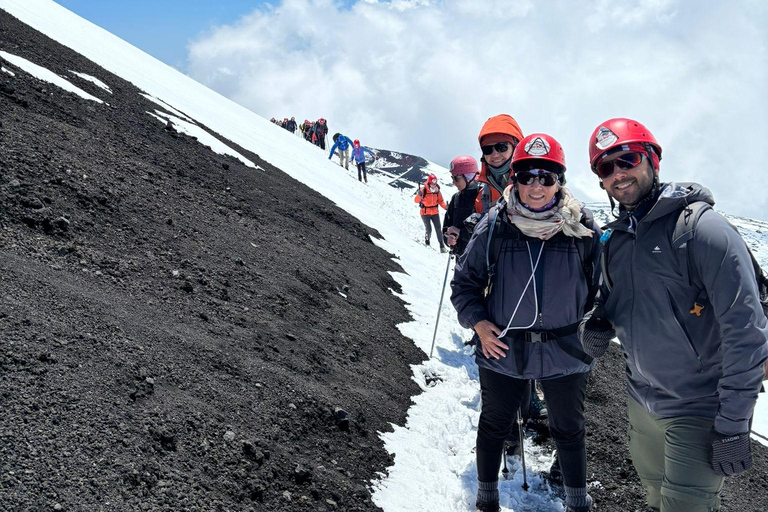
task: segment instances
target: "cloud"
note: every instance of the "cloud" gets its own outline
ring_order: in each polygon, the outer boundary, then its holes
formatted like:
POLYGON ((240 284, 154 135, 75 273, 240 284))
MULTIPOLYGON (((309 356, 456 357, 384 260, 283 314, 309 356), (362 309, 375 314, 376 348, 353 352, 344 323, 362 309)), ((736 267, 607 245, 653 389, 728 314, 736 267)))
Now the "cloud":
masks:
POLYGON ((330 0, 286 0, 244 15, 235 25, 214 27, 190 45, 187 72, 194 78, 266 117, 327 118, 332 132, 342 131, 369 145, 420 155, 445 166, 458 153, 478 154, 477 135, 485 119, 498 113, 511 113, 526 133, 542 130, 558 138, 566 150, 570 184, 580 198, 601 200, 605 197, 588 171, 587 140, 595 126, 610 117, 634 117, 650 128, 664 148, 661 178, 667 181, 699 181, 714 191, 721 210, 768 219, 766 193, 744 199, 765 174, 762 149, 768 139, 768 56, 764 27, 768 22, 768 5, 759 0, 724 2, 687 2, 683 0, 606 0, 500 1, 360 0, 346 6, 330 0))

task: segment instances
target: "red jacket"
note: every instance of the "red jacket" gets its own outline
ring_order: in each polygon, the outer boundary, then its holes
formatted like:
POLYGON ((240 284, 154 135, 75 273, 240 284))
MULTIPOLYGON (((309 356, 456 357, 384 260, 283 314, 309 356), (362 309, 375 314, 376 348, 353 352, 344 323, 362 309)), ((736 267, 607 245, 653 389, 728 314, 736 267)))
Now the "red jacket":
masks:
POLYGON ((420 214, 423 216, 435 215, 439 213, 438 206, 439 205, 446 211, 447 206, 439 189, 435 192, 430 192, 426 186, 423 186, 414 198, 414 202, 423 206, 420 209, 420 214))

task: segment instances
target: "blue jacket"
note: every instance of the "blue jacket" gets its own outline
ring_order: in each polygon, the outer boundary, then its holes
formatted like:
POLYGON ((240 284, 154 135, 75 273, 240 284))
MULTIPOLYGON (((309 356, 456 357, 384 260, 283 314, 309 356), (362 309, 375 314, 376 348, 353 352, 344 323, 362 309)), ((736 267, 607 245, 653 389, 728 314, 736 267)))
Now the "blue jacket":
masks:
POLYGON ((352 157, 355 163, 361 163, 365 161, 365 155, 366 151, 370 155, 375 157, 375 155, 372 151, 365 147, 361 146, 357 148, 352 148, 352 157))
POLYGON ((331 159, 334 153, 337 148, 341 150, 342 152, 347 150, 353 143, 349 138, 345 136, 340 134, 330 151, 329 159, 331 159))
POLYGON ((746 245, 734 228, 714 210, 704 212, 697 223, 693 238, 688 242, 689 272, 696 272, 706 292, 707 299, 699 316, 691 310, 701 292, 689 283, 672 243, 672 236, 677 220, 685 205, 697 201, 715 202, 709 190, 692 183, 671 183, 664 186, 660 196, 647 214, 638 219, 627 213, 607 226, 610 230, 605 239, 606 271, 602 276, 603 284, 597 299, 616 331, 626 359, 628 393, 648 411, 661 417, 692 416, 714 418, 716 431, 729 435, 747 432, 763 376, 762 364, 768 357, 768 326, 760 305, 754 270, 746 245))
MULTIPOLYGON (((505 211, 501 211, 496 222, 503 223, 504 236, 498 232, 493 235, 503 237, 489 296, 484 296, 488 278, 486 258, 490 221, 503 204, 494 207, 480 222, 456 266, 451 286, 452 290, 451 300, 456 310, 460 324, 466 328, 471 328, 482 320, 488 320, 502 329, 506 327, 520 299, 519 308, 511 325, 519 327, 534 324, 529 331, 549 331, 570 326, 582 320, 590 291, 594 291, 594 284, 587 282, 574 238, 566 236, 561 232, 545 242, 524 235, 508 221, 505 211), (544 250, 534 280, 530 280, 532 265, 530 258, 535 262, 540 250, 544 250)), ((514 338, 527 329, 512 329, 502 340, 511 347, 502 359, 487 359, 483 354, 476 334, 476 363, 480 366, 515 378, 538 379, 555 378, 589 371, 592 367, 566 352, 561 346, 571 351, 583 349, 575 332, 544 343, 533 343, 514 338)), ((598 259, 600 230, 593 227, 592 250, 586 263, 595 267, 598 259)))

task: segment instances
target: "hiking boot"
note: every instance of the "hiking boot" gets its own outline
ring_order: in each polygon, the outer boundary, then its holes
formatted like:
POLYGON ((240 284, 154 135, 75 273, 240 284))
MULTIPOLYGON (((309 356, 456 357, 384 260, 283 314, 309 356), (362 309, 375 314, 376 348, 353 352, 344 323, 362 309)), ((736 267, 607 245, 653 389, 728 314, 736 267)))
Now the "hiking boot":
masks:
POLYGON ((483 512, 500 512, 500 507, 498 503, 485 503, 487 504, 476 503, 476 511, 483 512))
POLYGON ((548 415, 546 407, 542 400, 539 397, 534 387, 531 394, 531 400, 528 414, 528 418, 535 420, 540 420, 547 419, 548 415))
POLYGON ((443 246, 440 247, 440 252, 443 253, 447 253, 448 251, 447 247, 443 246))
POLYGON ((514 442, 506 441, 505 446, 504 452, 506 456, 516 456, 521 457, 521 448, 519 442, 514 442))
POLYGON ((425 237, 425 244, 429 246, 430 244, 430 239, 427 237, 425 237))

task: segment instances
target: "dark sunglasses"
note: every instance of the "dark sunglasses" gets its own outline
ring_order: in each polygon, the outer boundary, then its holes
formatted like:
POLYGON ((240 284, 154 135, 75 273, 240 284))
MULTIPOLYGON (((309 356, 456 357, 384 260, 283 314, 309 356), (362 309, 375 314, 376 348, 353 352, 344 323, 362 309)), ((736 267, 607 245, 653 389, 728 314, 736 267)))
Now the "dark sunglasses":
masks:
POLYGON ((558 183, 558 175, 554 173, 544 170, 537 170, 535 169, 530 171, 523 171, 516 174, 515 178, 518 183, 527 186, 532 185, 537 178, 539 183, 539 184, 546 187, 550 187, 558 183))
POLYGON ((487 156, 492 154, 494 149, 499 153, 503 153, 507 151, 510 146, 510 142, 500 142, 490 145, 481 146, 482 153, 487 156))
POLYGON ((609 177, 613 174, 615 169, 614 165, 620 169, 627 170, 637 167, 647 155, 637 152, 631 152, 620 156, 616 159, 598 164, 595 169, 597 175, 601 178, 605 178, 609 177))

